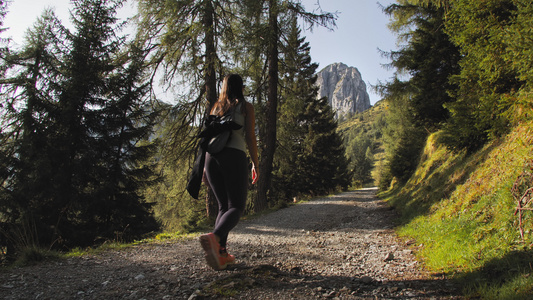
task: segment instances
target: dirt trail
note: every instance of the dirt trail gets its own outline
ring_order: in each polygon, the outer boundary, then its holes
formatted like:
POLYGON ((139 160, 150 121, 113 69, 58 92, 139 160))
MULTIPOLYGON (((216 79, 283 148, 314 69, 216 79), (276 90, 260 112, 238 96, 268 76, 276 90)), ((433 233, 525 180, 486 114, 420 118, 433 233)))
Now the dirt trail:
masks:
POLYGON ((37 265, 0 272, 0 298, 5 299, 212 299, 225 297, 239 299, 461 299, 460 294, 456 286, 445 278, 434 276, 425 271, 416 260, 410 248, 396 237, 392 228, 396 213, 375 197, 376 189, 364 189, 331 196, 292 206, 258 218, 241 222, 229 236, 228 249, 237 257, 237 264, 227 270, 218 272, 208 268, 205 264, 202 251, 197 239, 140 245, 119 251, 108 251, 100 255, 66 259, 37 265))

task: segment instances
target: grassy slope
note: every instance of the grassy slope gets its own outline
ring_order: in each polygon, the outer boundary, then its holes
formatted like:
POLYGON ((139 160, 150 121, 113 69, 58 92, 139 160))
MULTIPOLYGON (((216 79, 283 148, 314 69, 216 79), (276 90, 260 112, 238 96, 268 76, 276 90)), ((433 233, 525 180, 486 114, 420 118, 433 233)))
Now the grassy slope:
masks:
MULTIPOLYGON (((480 296, 485 299, 520 299, 533 298, 533 238, 532 233, 533 211, 524 211, 525 241, 521 239, 518 227, 518 217, 515 213, 517 202, 511 191, 520 174, 533 173, 533 121, 516 127, 509 135, 488 145, 476 153, 468 156, 464 153, 452 153, 438 143, 439 133, 431 135, 428 140, 416 172, 405 186, 396 186, 382 195, 403 214, 399 230, 400 235, 406 238, 416 240, 416 245, 422 245, 418 253, 429 269, 454 275, 465 284, 465 292, 471 296, 480 296)), ((533 176, 527 184, 523 185, 521 193, 528 187, 533 187, 533 176)))
POLYGON ((367 131, 371 130, 371 125, 380 117, 385 113, 388 108, 386 101, 378 101, 375 105, 364 111, 356 114, 350 118, 339 123, 337 130, 342 133, 349 130, 362 131, 367 131))
POLYGON ((361 113, 356 114, 350 118, 339 123, 337 130, 343 137, 347 145, 350 141, 350 138, 362 132, 366 133, 374 143, 373 156, 374 154, 374 166, 372 172, 372 177, 374 181, 370 186, 376 186, 380 180, 381 172, 383 171, 385 162, 385 154, 382 140, 381 133, 375 131, 381 129, 379 122, 384 119, 386 112, 387 114, 388 106, 385 100, 376 102, 375 105, 361 113))

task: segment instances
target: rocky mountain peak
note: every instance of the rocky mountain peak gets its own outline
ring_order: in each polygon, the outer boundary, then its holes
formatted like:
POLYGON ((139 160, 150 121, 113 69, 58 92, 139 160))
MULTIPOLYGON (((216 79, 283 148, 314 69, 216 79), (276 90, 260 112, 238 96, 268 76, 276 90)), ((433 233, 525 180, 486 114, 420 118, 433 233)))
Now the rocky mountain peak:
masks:
POLYGON ((348 66, 342 63, 334 63, 326 67, 317 73, 317 85, 319 86, 318 97, 328 97, 329 104, 336 113, 337 118, 353 114, 357 112, 361 112, 371 107, 369 96, 364 82, 360 73, 357 68, 348 66))

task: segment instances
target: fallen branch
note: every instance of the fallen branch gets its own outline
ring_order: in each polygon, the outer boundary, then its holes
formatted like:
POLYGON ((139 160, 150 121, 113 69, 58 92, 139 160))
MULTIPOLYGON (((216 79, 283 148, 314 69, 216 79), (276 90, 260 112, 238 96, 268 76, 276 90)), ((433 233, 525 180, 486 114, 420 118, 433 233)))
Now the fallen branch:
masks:
MULTIPOLYGON (((533 202, 533 172, 528 171, 524 171, 516 180, 511 191, 513 195, 517 201, 517 206, 515 210, 514 215, 518 215, 519 223, 518 225, 522 241, 525 242, 525 234, 523 220, 523 211, 533 211, 533 208, 527 206, 533 202), (522 194, 519 190, 523 190, 525 184, 526 189, 522 194), (518 198, 517 196, 521 194, 518 198)), ((528 164, 528 167, 533 171, 533 161, 528 164)))
POLYGON ((520 231, 520 236, 525 243, 524 233, 523 218, 523 211, 526 210, 532 210, 533 212, 533 208, 525 207, 527 205, 532 202, 533 198, 533 197, 530 196, 533 194, 533 187, 531 187, 526 190, 522 196, 518 201, 518 206, 517 206, 514 214, 516 215, 518 212, 518 227, 520 231))

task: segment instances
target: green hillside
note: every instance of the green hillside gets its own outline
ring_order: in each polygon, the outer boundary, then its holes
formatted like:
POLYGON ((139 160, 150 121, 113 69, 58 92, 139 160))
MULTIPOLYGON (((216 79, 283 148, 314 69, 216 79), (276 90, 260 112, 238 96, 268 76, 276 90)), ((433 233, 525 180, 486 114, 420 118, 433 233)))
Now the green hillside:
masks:
POLYGON ((405 185, 396 184, 388 191, 380 194, 403 215, 398 228, 398 233, 416 247, 418 255, 430 270, 452 275, 463 282, 466 295, 488 299, 525 299, 533 296, 532 252, 533 238, 531 230, 533 223, 533 213, 531 204, 533 183, 533 121, 517 125, 508 135, 493 141, 469 156, 465 151, 451 152, 439 142, 440 132, 430 135, 425 146, 418 166, 414 174, 405 185), (518 212, 519 199, 525 209, 518 212))
POLYGON ((380 181, 384 168, 385 158, 383 141, 382 139, 386 113, 389 105, 384 101, 379 101, 369 109, 363 112, 355 114, 354 116, 339 123, 337 130, 343 137, 346 148, 346 155, 351 161, 351 169, 355 172, 353 185, 356 187, 365 186, 376 186, 380 181))
POLYGON ((384 175, 379 183, 381 194, 401 215, 397 230, 407 243, 412 244, 421 261, 433 272, 447 274, 463 284, 466 297, 486 299, 533 299, 533 238, 531 234, 533 215, 531 200, 533 192, 533 72, 532 32, 533 8, 531 1, 511 0, 470 1, 466 0, 439 1, 401 0, 383 9, 390 18, 389 28, 398 35, 399 49, 383 53, 391 61, 387 66, 397 71, 393 79, 376 87, 388 105, 383 131, 383 142, 386 158, 384 175))

